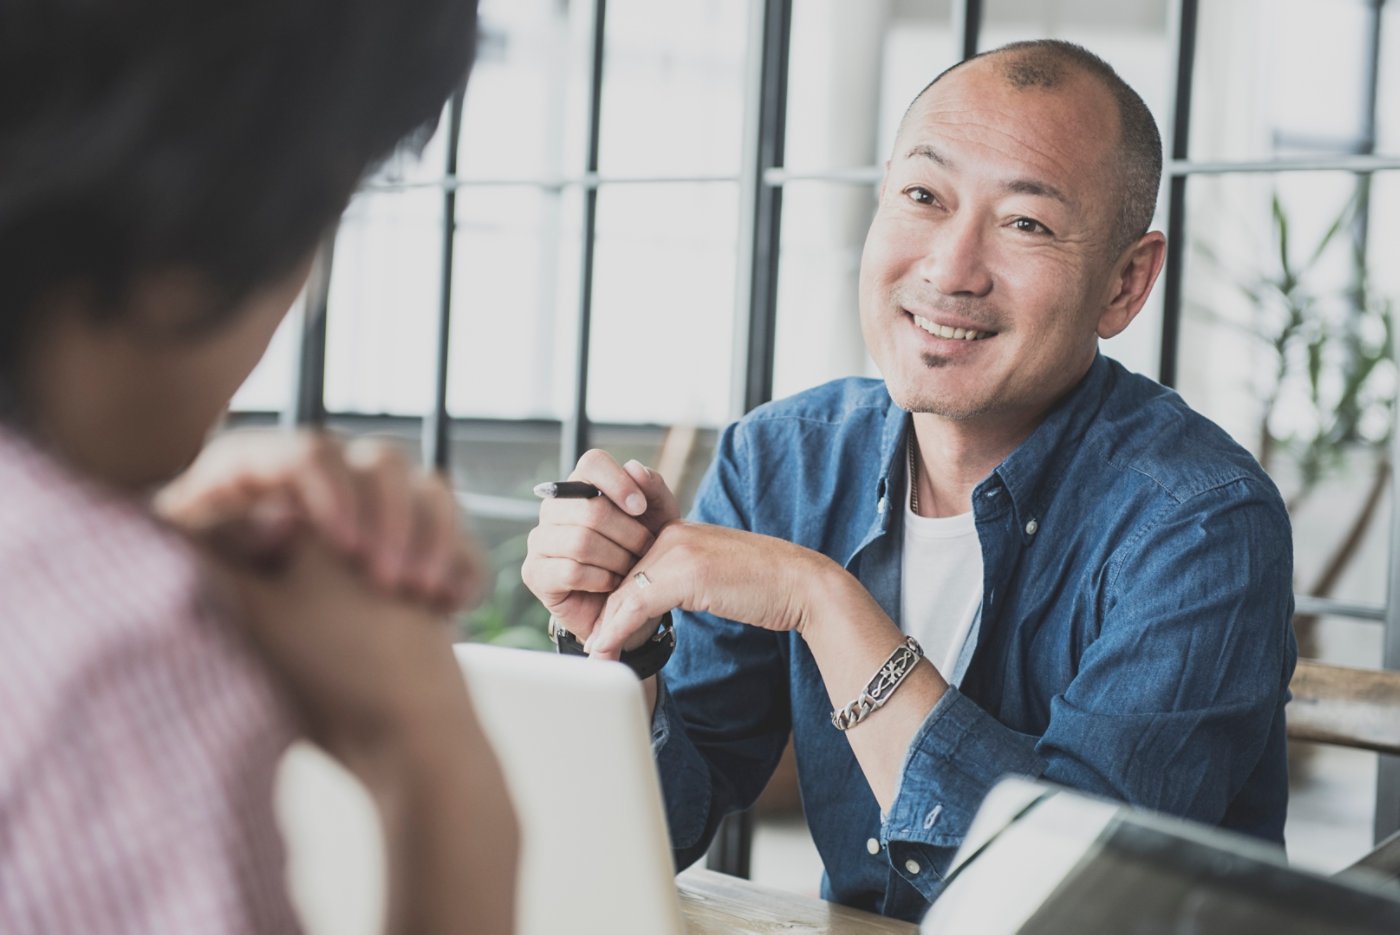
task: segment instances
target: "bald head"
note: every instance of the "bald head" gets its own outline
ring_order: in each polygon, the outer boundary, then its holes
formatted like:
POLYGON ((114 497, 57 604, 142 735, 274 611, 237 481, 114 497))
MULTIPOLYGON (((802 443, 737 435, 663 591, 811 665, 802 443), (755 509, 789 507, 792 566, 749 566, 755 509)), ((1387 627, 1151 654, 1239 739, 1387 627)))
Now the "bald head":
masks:
POLYGON ((1116 104, 1118 131, 1113 183, 1117 190, 1117 209, 1109 241, 1115 253, 1148 231, 1153 216, 1162 169, 1162 144, 1156 123, 1142 99, 1105 61, 1082 47, 1065 41, 1048 39, 1017 42, 981 53, 945 70, 919 92, 905 114, 905 121, 919 100, 949 74, 976 62, 979 67, 992 69, 1011 88, 1025 91, 1068 92, 1078 77, 1087 77, 1105 88, 1116 104))

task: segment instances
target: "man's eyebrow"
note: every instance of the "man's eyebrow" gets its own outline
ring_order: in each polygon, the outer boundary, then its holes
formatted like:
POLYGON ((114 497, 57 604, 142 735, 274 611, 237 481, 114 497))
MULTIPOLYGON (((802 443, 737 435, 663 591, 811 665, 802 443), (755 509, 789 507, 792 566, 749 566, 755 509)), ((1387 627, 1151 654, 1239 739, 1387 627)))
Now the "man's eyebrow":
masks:
POLYGON ((946 168, 951 168, 951 162, 941 153, 932 146, 927 144, 920 144, 915 146, 906 153, 906 158, 911 158, 917 156, 926 158, 940 166, 946 168))
POLYGON ((1005 190, 1011 193, 1020 194, 1050 198, 1069 205, 1069 199, 1058 189, 1046 183, 1030 179, 1016 179, 1008 182, 1004 185, 1005 190))
MULTIPOLYGON (((1045 182, 1026 178, 1010 180, 1003 185, 1004 190, 1010 193, 1050 198, 1070 205, 1070 200, 1061 190, 1045 182)), ((953 165, 950 159, 930 144, 917 144, 908 151, 905 158, 922 157, 945 169, 952 169, 953 165)))

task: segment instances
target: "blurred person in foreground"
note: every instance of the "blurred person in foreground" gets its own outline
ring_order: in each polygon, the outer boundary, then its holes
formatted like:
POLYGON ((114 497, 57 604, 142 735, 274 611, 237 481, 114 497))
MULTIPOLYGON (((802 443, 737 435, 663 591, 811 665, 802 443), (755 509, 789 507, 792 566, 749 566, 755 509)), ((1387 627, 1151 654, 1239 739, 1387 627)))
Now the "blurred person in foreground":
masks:
POLYGON ((389 869, 388 931, 502 933, 512 928, 517 831, 498 765, 485 740, 453 657, 444 612, 465 602, 480 573, 445 486, 370 448, 351 451, 312 435, 202 461, 153 508, 151 492, 189 465, 306 280, 314 251, 367 171, 409 135, 421 142, 471 64, 476 22, 475 0, 300 0, 296 2, 0 0, 0 709, 0 929, 10 933, 268 933, 297 931, 271 799, 276 765, 289 742, 303 735, 324 746, 367 785, 382 812, 389 869))
POLYGON ((1275 487, 1250 455, 1172 392, 1100 355, 1098 341, 1119 334, 1140 311, 1163 264, 1164 235, 1150 229, 1162 166, 1159 133, 1143 101, 1103 60, 1072 44, 1045 39, 996 49, 947 70, 914 99, 898 130, 861 260, 859 312, 864 338, 884 380, 843 379, 759 408, 725 431, 688 523, 655 473, 590 451, 574 472, 607 496, 543 503, 523 576, 560 625, 596 656, 627 659, 674 609, 675 654, 645 686, 655 700, 654 740, 678 865, 698 859, 725 814, 754 803, 792 736, 804 809, 825 869, 826 898, 897 917, 917 919, 940 893, 949 864, 987 790, 1004 774, 1031 776, 1281 842, 1287 799, 1284 709, 1293 662, 1290 522, 1275 487))

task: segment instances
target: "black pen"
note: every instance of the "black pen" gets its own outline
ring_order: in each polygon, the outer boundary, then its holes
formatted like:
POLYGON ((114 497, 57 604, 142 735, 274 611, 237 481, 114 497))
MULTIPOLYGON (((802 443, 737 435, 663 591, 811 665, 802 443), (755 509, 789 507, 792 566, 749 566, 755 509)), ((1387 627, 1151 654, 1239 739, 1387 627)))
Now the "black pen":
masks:
POLYGON ((601 495, 602 491, 591 483, 576 481, 553 481, 538 484, 532 489, 536 496, 543 498, 566 498, 579 499, 596 497, 601 495))

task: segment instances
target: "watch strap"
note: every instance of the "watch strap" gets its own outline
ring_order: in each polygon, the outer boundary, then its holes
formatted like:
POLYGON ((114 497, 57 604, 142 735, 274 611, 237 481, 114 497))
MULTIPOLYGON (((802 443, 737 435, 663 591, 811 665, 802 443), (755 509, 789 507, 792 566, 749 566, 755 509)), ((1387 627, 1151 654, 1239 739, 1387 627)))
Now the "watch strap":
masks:
MULTIPOLYGON (((676 637, 671 615, 668 611, 661 619, 657 630, 644 644, 634 649, 622 651, 620 661, 632 669, 639 679, 645 679, 659 672, 673 653, 676 643, 676 637)), ((586 656, 582 642, 571 632, 558 624, 555 618, 551 617, 549 623, 549 635, 560 655, 586 656)))

